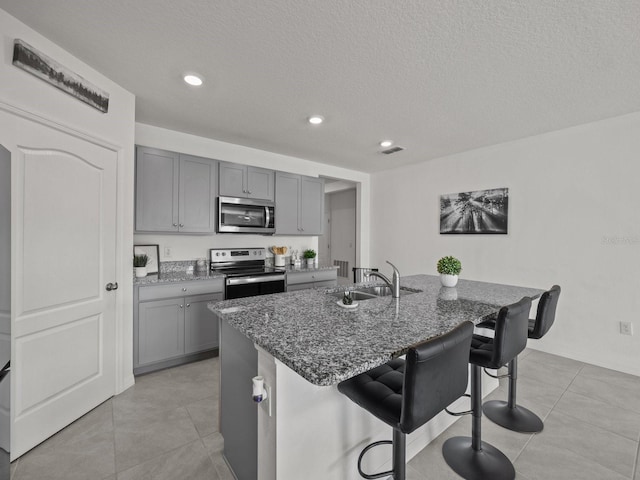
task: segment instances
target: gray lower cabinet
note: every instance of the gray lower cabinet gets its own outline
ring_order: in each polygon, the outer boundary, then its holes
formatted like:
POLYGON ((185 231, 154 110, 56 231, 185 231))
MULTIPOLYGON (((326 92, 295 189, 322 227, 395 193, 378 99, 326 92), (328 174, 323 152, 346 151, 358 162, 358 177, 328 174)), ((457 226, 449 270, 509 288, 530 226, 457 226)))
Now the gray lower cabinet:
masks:
POLYGON ((134 300, 136 307, 134 311, 134 374, 141 374, 203 358, 214 356, 217 352, 219 344, 219 322, 206 306, 209 302, 223 300, 223 279, 183 282, 168 285, 140 286, 134 288, 134 300))
POLYGON ((283 172, 276 172, 276 235, 318 235, 322 234, 324 210, 324 179, 310 177, 283 172))
POLYGON ((262 199, 274 201, 275 195, 274 191, 275 185, 275 171, 257 167, 226 162, 220 162, 219 167, 219 192, 221 196, 262 199))
POLYGON ((136 190, 135 229, 139 232, 194 233, 216 233, 216 183, 217 160, 210 159, 145 147, 137 146, 136 151, 136 190))
POLYGON ((294 272, 287 272, 287 291, 293 291, 311 288, 324 287, 331 287, 337 285, 337 269, 328 269, 326 270, 317 270, 294 272))

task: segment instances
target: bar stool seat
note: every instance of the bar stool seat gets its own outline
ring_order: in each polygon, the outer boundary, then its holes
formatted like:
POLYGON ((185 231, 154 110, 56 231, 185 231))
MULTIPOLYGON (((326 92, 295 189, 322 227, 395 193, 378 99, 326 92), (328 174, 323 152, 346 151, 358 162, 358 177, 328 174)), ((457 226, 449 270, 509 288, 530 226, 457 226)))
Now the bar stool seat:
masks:
POLYGON ((360 406, 388 425, 393 428, 393 441, 383 441, 375 442, 365 447, 359 455, 357 467, 360 475, 368 480, 392 475, 394 480, 405 480, 406 464, 406 436, 424 424, 465 393, 468 380, 468 359, 473 327, 470 322, 464 322, 452 331, 411 347, 406 356, 406 360, 394 359, 381 366, 342 382, 338 386, 338 390, 360 406), (391 471, 373 474, 363 473, 361 466, 362 458, 367 451, 381 444, 393 444, 393 466, 391 471))
POLYGON ((482 394, 481 377, 482 367, 496 369, 508 363, 526 347, 529 311, 531 307, 531 300, 527 296, 517 303, 501 308, 496 319, 494 338, 477 335, 473 336, 468 362, 472 365, 471 374, 471 397, 472 437, 452 437, 443 444, 442 451, 446 462, 457 474, 468 480, 514 480, 516 471, 509 459, 497 448, 481 440, 482 394))

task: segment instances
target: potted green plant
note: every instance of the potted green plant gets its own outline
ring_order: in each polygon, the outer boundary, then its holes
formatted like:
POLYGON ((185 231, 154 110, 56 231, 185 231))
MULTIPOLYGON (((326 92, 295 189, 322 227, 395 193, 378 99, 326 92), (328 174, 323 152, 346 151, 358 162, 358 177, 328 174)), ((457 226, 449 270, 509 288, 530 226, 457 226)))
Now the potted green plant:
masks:
POLYGON ((311 249, 304 250, 303 255, 303 256, 306 260, 308 268, 309 267, 313 267, 315 262, 316 254, 315 250, 311 249))
POLYGON ((458 281, 458 276, 462 269, 461 261, 452 256, 446 256, 439 259, 437 263, 437 270, 440 275, 442 285, 446 287, 455 287, 458 281))
POLYGON ((147 274, 147 269, 146 267, 149 261, 149 257, 145 254, 135 254, 133 261, 135 272, 135 277, 145 277, 147 274))

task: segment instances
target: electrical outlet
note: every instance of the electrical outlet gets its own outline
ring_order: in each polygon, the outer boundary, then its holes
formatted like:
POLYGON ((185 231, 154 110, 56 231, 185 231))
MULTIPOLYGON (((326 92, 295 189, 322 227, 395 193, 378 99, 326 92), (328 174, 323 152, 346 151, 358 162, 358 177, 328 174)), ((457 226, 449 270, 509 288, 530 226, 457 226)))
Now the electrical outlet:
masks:
POLYGON ((631 322, 622 322, 621 320, 620 325, 620 333, 624 335, 633 335, 633 326, 631 322))
POLYGON ((172 254, 171 247, 164 247, 164 257, 166 258, 170 258, 172 254))

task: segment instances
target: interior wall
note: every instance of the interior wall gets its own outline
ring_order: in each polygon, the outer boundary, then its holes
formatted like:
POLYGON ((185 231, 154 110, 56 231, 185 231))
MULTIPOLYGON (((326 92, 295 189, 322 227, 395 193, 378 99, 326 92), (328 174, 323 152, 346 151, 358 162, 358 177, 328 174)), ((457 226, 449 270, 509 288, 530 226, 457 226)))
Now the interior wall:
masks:
POLYGON ((640 228, 637 191, 640 174, 640 113, 628 115, 464 153, 372 175, 372 248, 372 264, 382 265, 382 272, 389 273, 383 262, 388 259, 397 265, 402 275, 423 273, 434 274, 437 258, 453 254, 463 262, 462 278, 541 288, 559 284, 562 288, 555 325, 545 338, 529 343, 529 347, 640 376, 640 300, 636 268, 640 263, 640 228), (507 235, 439 235, 439 195, 478 190, 509 187, 509 223, 507 235), (635 322, 635 336, 620 335, 619 321, 635 322))
MULTIPOLYGON (((133 295, 132 278, 133 212, 134 144, 135 99, 132 94, 45 38, 4 11, 0 10, 0 40, 2 44, 0 67, 1 88, 0 93, 0 107, 12 111, 24 111, 73 130, 79 134, 98 139, 106 144, 114 145, 118 151, 117 216, 117 269, 116 280, 120 286, 117 293, 117 344, 118 372, 116 388, 118 392, 133 384, 132 321, 132 299, 133 295), (21 39, 108 93, 110 97, 108 114, 102 113, 38 78, 12 65, 13 45, 15 39, 21 39)), ((46 248, 46 239, 42 238, 44 248, 46 248)), ((11 186, 17 192, 18 185, 11 186)))
MULTIPOLYGON (((138 123, 135 136, 136 144, 225 161, 251 165, 309 176, 322 176, 345 179, 359 184, 358 194, 361 202, 360 216, 356 227, 361 235, 363 246, 360 256, 369 259, 369 174, 251 148, 138 123)), ((159 234, 136 234, 134 240, 136 244, 160 244, 160 261, 190 260, 201 257, 208 258, 208 248, 240 247, 269 247, 274 245, 291 247, 301 252, 310 247, 318 252, 318 236, 271 236, 224 234, 206 235, 159 234), (165 256, 165 247, 171 247, 171 257, 165 256)), ((318 258, 321 264, 329 259, 318 258)))

